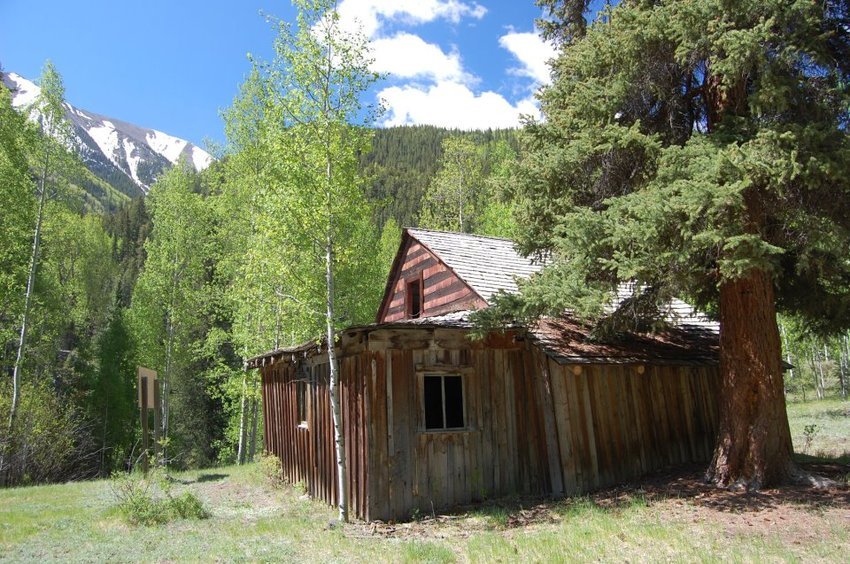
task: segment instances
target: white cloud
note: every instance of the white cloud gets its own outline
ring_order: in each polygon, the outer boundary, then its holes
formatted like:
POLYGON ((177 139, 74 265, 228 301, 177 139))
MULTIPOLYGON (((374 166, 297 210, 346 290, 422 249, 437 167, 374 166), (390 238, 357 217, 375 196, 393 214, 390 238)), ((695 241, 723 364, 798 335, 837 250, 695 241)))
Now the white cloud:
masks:
POLYGON ((531 78, 539 84, 545 84, 550 82, 550 70, 546 62, 556 56, 556 49, 549 43, 545 41, 535 32, 519 32, 511 31, 499 38, 499 44, 515 56, 523 67, 512 69, 514 73, 531 78))
MULTIPOLYGON (((337 8, 344 29, 353 30, 360 28, 372 41, 373 70, 387 74, 396 84, 382 89, 378 94, 386 109, 383 126, 428 124, 450 128, 475 129, 518 127, 520 113, 540 117, 536 102, 531 97, 512 103, 497 92, 472 90, 480 80, 464 68, 460 54, 455 49, 448 53, 439 45, 427 41, 418 35, 404 31, 395 31, 390 24, 413 26, 441 20, 456 24, 465 18, 480 19, 487 13, 486 9, 474 0, 342 0, 337 8)), ((510 71, 515 74, 532 77, 537 83, 549 78, 545 61, 554 51, 540 53, 545 44, 534 34, 521 34, 512 31, 500 39, 500 44, 518 59, 523 68, 510 71)))
POLYGON ((421 37, 408 33, 399 33, 392 37, 373 40, 372 45, 372 53, 374 60, 372 67, 376 72, 386 73, 395 78, 407 79, 418 78, 427 78, 437 81, 448 80, 467 83, 476 81, 463 71, 460 55, 456 52, 446 53, 437 45, 424 41, 421 37))
POLYGON ((379 95, 388 111, 383 126, 424 124, 469 130, 478 129, 519 127, 519 114, 529 114, 539 118, 539 111, 533 99, 527 98, 513 105, 496 92, 488 91, 477 94, 464 85, 454 82, 441 82, 427 88, 410 85, 390 87, 380 91, 379 95))
POLYGON ((453 23, 459 23, 464 16, 480 20, 488 10, 476 2, 467 2, 459 0, 343 0, 337 7, 343 26, 347 29, 355 29, 359 23, 364 33, 370 37, 376 36, 384 20, 396 20, 414 24, 423 24, 439 19, 445 19, 453 23))

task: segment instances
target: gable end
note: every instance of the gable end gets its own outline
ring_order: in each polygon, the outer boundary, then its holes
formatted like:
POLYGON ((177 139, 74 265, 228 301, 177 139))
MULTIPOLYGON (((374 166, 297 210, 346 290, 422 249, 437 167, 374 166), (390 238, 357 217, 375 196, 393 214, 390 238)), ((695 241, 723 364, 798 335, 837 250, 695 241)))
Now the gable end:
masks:
POLYGON ((421 296, 420 317, 428 317, 453 312, 487 307, 487 303, 431 250, 405 230, 400 247, 392 266, 376 321, 382 323, 406 319, 409 315, 409 308, 407 292, 408 284, 420 279, 421 296))

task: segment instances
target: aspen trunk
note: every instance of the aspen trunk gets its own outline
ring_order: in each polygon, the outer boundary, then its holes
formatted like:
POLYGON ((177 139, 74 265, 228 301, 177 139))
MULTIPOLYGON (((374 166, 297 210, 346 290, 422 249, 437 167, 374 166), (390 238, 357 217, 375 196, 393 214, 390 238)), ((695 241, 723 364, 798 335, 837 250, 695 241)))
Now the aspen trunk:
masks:
MULTIPOLYGON (((780 324, 779 326, 782 340, 782 346, 785 353, 786 361, 790 367, 788 375, 789 381, 793 382, 795 377, 794 366, 794 358, 791 350, 791 346, 787 336, 787 331, 784 325, 780 324)), ((787 388, 785 391, 787 396, 787 388)))
POLYGON ((40 179, 40 190, 39 203, 30 260, 21 326, 12 378, 13 388, 7 429, 6 438, 0 446, 0 486, 6 486, 11 478, 11 469, 14 452, 14 434, 21 389, 21 379, 24 353, 28 328, 30 310, 37 269, 40 246, 40 241, 46 197, 46 183, 50 160, 49 143, 45 150, 43 166, 40 179))
POLYGON ((244 464, 246 457, 247 421, 248 402, 247 391, 247 372, 243 372, 241 391, 240 414, 239 437, 237 455, 237 463, 240 465, 244 464))
POLYGON ((335 348, 335 333, 333 325, 334 315, 333 287, 334 289, 332 237, 329 232, 326 249, 326 284, 327 288, 326 301, 326 332, 330 374, 330 398, 332 414, 337 468, 337 480, 339 520, 344 522, 348 521, 346 465, 344 436, 342 427, 343 423, 341 415, 339 380, 339 368, 335 348))
MULTIPOLYGON (((334 328, 335 312, 334 265, 333 161, 331 152, 332 142, 330 136, 330 130, 326 130, 324 139, 325 161, 325 201, 327 217, 325 238, 326 312, 325 317, 329 367, 329 388, 337 468, 339 521, 348 522, 347 476, 340 389, 339 366, 335 348, 335 332, 334 328)), ((326 73, 325 78, 329 79, 332 73, 334 56, 330 32, 330 28, 326 28, 326 73)), ((325 118, 331 117, 331 85, 329 81, 323 84, 323 113, 325 118)))
POLYGON ((840 381, 840 392, 843 400, 847 400, 847 388, 848 370, 850 370, 850 339, 847 334, 842 336, 840 345, 841 362, 839 375, 840 381))
POLYGON ((781 350, 776 318, 773 284, 769 274, 760 270, 752 270, 745 277, 723 283, 720 288, 720 357, 722 378, 719 434, 712 461, 706 473, 706 480, 721 486, 743 487, 752 490, 786 481, 796 472, 792 459, 792 445, 786 410, 781 362, 781 350))
POLYGON ((252 423, 249 443, 248 460, 249 462, 253 462, 256 449, 256 441, 258 426, 258 408, 259 400, 256 395, 256 385, 255 383, 251 412, 251 417, 252 423))
POLYGON ((167 318, 167 334, 164 373, 161 384, 160 403, 159 409, 161 413, 160 423, 162 447, 159 450, 161 459, 157 462, 167 471, 168 461, 167 449, 168 441, 168 435, 170 420, 170 407, 169 402, 171 374, 173 367, 173 354, 175 329, 173 320, 176 285, 176 277, 172 279, 171 298, 171 304, 168 311, 167 318))
POLYGON ((825 361, 820 355, 819 351, 813 353, 813 363, 816 362, 815 370, 813 370, 813 376, 815 381, 815 385, 817 397, 818 400, 823 400, 825 395, 824 388, 824 372, 823 365, 825 361))

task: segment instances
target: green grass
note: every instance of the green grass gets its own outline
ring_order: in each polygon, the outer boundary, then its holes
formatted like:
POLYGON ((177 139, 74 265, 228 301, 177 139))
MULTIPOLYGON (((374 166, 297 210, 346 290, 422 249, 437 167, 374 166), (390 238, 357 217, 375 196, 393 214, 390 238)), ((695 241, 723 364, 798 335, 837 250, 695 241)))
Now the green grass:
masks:
MULTIPOLYGON (((0 491, 0 560, 25 561, 173 561, 198 560, 411 562, 616 561, 845 561, 850 551, 850 507, 845 503, 809 504, 774 497, 770 503, 735 509, 703 503, 698 496, 681 498, 644 495, 637 489, 609 504, 595 496, 523 506, 523 500, 499 500, 456 515, 397 525, 380 525, 376 530, 363 522, 334 527, 335 510, 317 501, 305 500, 297 487, 271 488, 256 465, 211 469, 178 474, 172 493, 193 492, 210 512, 208 520, 185 519, 149 527, 127 525, 116 508, 109 480, 25 488, 0 491)), ((812 451, 841 452, 849 433, 846 402, 822 402, 818 404, 790 404, 789 415, 796 442, 807 424, 824 425, 813 441, 812 451)))
POLYGON ((789 423, 795 452, 819 457, 834 458, 843 457, 845 463, 850 462, 850 401, 842 401, 838 399, 824 399, 826 400, 803 402, 789 402, 788 407, 789 423), (816 425, 809 449, 805 449, 805 428, 810 425, 816 425))

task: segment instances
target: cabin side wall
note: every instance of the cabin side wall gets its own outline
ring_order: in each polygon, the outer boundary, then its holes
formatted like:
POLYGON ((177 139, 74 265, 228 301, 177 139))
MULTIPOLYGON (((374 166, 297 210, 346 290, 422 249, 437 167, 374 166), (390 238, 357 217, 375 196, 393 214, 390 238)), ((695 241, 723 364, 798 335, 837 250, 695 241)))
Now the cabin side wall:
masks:
POLYGON ((382 314, 378 321, 382 323, 401 320, 407 318, 406 299, 407 286, 409 282, 419 280, 423 291, 421 317, 440 315, 450 312, 486 307, 486 303, 430 251, 413 238, 409 238, 396 271, 393 275, 392 291, 382 309, 382 314))
MULTIPOLYGON (((720 379, 717 367, 676 365, 559 364, 527 342, 517 342, 509 335, 471 343, 462 330, 413 328, 372 332, 367 336, 343 339, 340 362, 344 426, 348 467, 349 504, 351 515, 364 519, 406 519, 416 512, 426 513, 487 498, 513 494, 576 494, 628 480, 665 466, 710 459, 718 423, 717 402, 720 379), (425 374, 460 374, 463 378, 466 429, 458 431, 425 431, 422 382, 425 374)), ((336 505, 336 470, 327 383, 327 355, 308 360, 314 377, 309 393, 308 426, 298 426, 296 400, 296 365, 280 362, 262 369, 266 449, 280 457, 286 480, 305 484, 311 496, 336 505)))
MULTIPOLYGON (((326 354, 309 359, 301 359, 294 362, 280 362, 261 368, 264 417, 264 434, 266 450, 280 459, 283 477, 288 483, 302 483, 310 496, 334 505, 338 503, 337 473, 333 427, 329 398, 329 367, 326 354), (297 406, 297 379, 308 377, 306 392, 307 424, 303 425, 298 419, 297 406), (307 366, 308 372, 297 373, 300 364, 307 366)), ((367 389, 369 366, 368 358, 363 354, 340 359, 340 390, 346 457, 348 466, 347 481, 349 513, 358 518, 367 519, 367 470, 368 436, 366 421, 368 420, 367 389)))
POLYGON ((683 463, 708 461, 711 456, 718 427, 719 370, 717 366, 617 364, 560 365, 539 351, 533 351, 540 381, 551 390, 551 417, 557 442, 559 468, 551 467, 552 475, 560 475, 563 489, 552 493, 575 494, 627 481, 648 472, 683 463))
POLYGON ((589 364, 578 367, 560 365, 533 346, 508 342, 475 344, 458 335, 447 337, 445 333, 429 336, 397 335, 389 340, 393 347, 376 352, 372 406, 370 465, 374 469, 369 487, 370 516, 381 519, 405 519, 415 512, 425 513, 486 498, 515 494, 576 494, 630 480, 647 472, 677 464, 710 459, 717 428, 718 368, 709 366, 589 364), (422 376, 427 373, 463 374, 467 429, 460 431, 425 431, 422 376))

